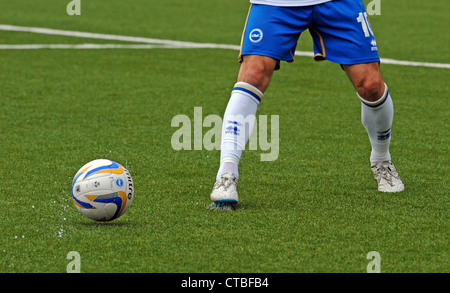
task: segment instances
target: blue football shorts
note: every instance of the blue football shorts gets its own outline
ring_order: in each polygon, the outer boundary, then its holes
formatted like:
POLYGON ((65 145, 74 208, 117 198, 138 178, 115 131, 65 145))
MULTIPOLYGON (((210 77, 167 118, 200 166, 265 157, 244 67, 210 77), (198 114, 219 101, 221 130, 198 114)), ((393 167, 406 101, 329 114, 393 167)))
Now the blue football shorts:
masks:
MULTIPOLYGON (((244 55, 259 55, 271 57, 275 59, 290 62, 294 61, 296 45, 302 32, 308 29, 313 39, 314 57, 315 61, 328 60, 343 65, 348 65, 375 62, 380 62, 375 38, 362 0, 334 0, 329 2, 310 6, 290 7, 283 7, 267 5, 251 4, 243 32, 239 57, 241 62, 244 55)), ((279 61, 277 67, 279 68, 279 61)))

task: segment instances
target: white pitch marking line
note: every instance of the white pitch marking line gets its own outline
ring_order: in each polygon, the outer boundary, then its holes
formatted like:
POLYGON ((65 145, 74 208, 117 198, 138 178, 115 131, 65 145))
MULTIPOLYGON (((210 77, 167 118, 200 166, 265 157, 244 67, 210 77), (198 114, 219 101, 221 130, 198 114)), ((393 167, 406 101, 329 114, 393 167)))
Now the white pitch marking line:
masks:
MULTIPOLYGON (((0 30, 7 31, 14 31, 63 36, 108 40, 112 40, 138 43, 153 44, 151 45, 141 45, 137 44, 133 45, 109 44, 81 44, 77 45, 61 44, 46 44, 4 45, 0 45, 0 49, 15 49, 19 50, 26 49, 142 49, 165 48, 198 48, 225 49, 240 50, 240 46, 234 45, 207 43, 199 43, 148 38, 106 34, 72 31, 33 27, 27 27, 11 25, 0 25, 0 30)), ((386 58, 381 58, 381 62, 385 64, 401 65, 406 66, 416 66, 438 68, 450 68, 450 64, 444 63, 439 63, 421 62, 398 60, 386 58)), ((296 51, 294 55, 311 57, 314 56, 313 52, 296 51)))
POLYGON ((450 68, 450 64, 442 63, 419 62, 398 60, 385 58, 379 58, 381 59, 381 63, 388 64, 400 65, 409 66, 427 67, 440 68, 450 68))
POLYGON ((135 44, 131 45, 125 44, 94 44, 87 43, 83 44, 20 44, 4 45, 0 45, 0 49, 9 50, 21 50, 44 49, 143 49, 166 48, 186 48, 184 47, 167 45, 145 44, 135 44))
POLYGON ((239 46, 231 45, 227 45, 204 43, 198 43, 182 41, 178 41, 158 39, 141 37, 136 37, 116 35, 94 33, 74 31, 59 30, 53 29, 34 27, 25 27, 10 25, 0 25, 0 30, 9 31, 15 31, 35 33, 42 34, 55 35, 75 37, 83 38, 87 38, 107 40, 112 40, 130 42, 141 43, 160 44, 173 46, 177 46, 181 48, 211 48, 234 49, 239 48, 239 46))

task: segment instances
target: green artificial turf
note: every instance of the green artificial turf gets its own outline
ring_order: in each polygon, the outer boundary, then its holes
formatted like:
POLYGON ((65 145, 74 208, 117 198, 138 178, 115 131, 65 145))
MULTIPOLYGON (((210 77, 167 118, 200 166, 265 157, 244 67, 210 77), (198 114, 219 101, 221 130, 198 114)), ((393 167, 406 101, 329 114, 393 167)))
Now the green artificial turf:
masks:
MULTIPOLYGON (((194 121, 194 107, 202 107, 202 116, 223 114, 238 72, 237 51, 220 49, 160 49, 142 50, 123 49, 75 50, 53 49, 31 50, 0 50, 0 272, 66 272, 69 251, 78 251, 81 257, 81 272, 230 273, 366 272, 369 251, 378 251, 381 257, 381 272, 449 272, 448 243, 449 127, 449 69, 382 64, 382 72, 394 101, 395 113, 391 145, 392 158, 407 188, 399 194, 378 193, 369 165, 370 143, 360 120, 360 103, 351 84, 339 65, 328 62, 316 63, 310 58, 298 56, 293 64, 282 63, 258 109, 258 115, 279 115, 279 155, 275 161, 260 161, 261 149, 246 151, 240 161, 239 208, 230 212, 209 210, 209 194, 214 183, 219 161, 219 150, 174 150, 170 141, 177 127, 171 127, 172 118, 182 113, 194 121), (109 158, 127 167, 135 182, 135 198, 128 212, 114 222, 98 223, 86 218, 77 211, 71 200, 72 178, 82 165, 97 158, 109 158)), ((82 1, 82 16, 68 16, 64 10, 69 1, 1 1, 0 23, 5 24, 196 42, 238 45, 248 6, 244 0, 134 1, 82 1)), ((449 63, 448 32, 442 30, 448 22, 448 2, 444 1, 415 1, 382 1, 382 15, 370 17, 382 58, 415 61, 449 63)), ((0 31, 0 44, 37 44, 126 43, 122 42, 16 32, 0 31)), ((309 33, 300 38, 299 50, 312 51, 309 33)), ((212 128, 203 127, 203 135, 212 128)))

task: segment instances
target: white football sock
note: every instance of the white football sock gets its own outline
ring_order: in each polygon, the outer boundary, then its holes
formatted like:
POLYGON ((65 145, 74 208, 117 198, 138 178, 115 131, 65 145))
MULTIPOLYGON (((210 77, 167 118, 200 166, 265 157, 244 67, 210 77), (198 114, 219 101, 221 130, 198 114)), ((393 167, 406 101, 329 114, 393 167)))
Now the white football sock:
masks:
POLYGON ((391 137, 391 130, 394 112, 393 103, 387 86, 385 84, 385 91, 383 95, 379 100, 372 102, 367 101, 358 95, 362 102, 361 115, 362 122, 368 134, 372 149, 370 159, 371 165, 378 161, 390 161, 391 157, 389 152, 389 148, 391 137))
POLYGON ((234 87, 224 115, 222 130, 221 150, 220 163, 220 167, 216 177, 217 181, 225 173, 233 173, 238 179, 238 165, 244 149, 253 130, 257 110, 259 103, 263 96, 263 93, 253 86, 247 83, 241 82, 237 82, 234 87))

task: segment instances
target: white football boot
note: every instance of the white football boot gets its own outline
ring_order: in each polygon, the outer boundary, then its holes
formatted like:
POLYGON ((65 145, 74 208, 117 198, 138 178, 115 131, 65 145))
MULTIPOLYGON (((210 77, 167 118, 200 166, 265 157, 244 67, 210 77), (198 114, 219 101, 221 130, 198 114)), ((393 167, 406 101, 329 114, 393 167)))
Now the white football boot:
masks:
POLYGON ((400 192, 404 190, 404 184, 401 179, 397 171, 392 162, 388 161, 381 161, 383 162, 378 162, 372 165, 371 169, 376 180, 378 184, 378 190, 382 192, 400 192))
POLYGON ((238 201, 237 185, 238 181, 234 174, 224 173, 219 180, 216 181, 213 187, 210 197, 213 202, 210 207, 214 209, 227 210, 234 210, 238 201))

